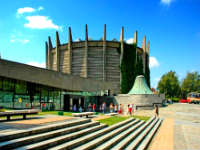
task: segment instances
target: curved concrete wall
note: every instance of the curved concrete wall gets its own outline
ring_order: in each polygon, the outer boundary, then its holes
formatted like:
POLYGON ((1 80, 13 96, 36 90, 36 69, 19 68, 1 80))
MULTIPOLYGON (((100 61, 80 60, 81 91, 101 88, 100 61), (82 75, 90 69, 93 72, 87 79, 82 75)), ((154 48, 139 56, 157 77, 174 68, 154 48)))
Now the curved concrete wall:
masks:
POLYGON ((139 108, 141 107, 142 109, 149 108, 153 108, 153 105, 156 104, 162 104, 162 102, 164 99, 164 97, 163 96, 155 95, 133 95, 121 94, 119 95, 114 97, 114 101, 118 104, 123 104, 124 106, 124 108, 125 110, 128 104, 137 104, 135 105, 139 108))

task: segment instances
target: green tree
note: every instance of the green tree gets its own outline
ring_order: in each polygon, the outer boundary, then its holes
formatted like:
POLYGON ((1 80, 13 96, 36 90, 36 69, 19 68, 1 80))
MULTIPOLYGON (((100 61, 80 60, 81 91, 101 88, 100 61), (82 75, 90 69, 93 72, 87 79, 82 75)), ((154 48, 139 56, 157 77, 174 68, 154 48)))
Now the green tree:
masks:
POLYGON ((200 74, 197 73, 199 72, 191 72, 193 73, 188 72, 185 78, 186 79, 183 79, 181 86, 181 93, 183 98, 186 98, 187 94, 191 92, 200 92, 200 74))
POLYGON ((171 71, 167 73, 162 76, 161 79, 158 84, 158 88, 160 92, 161 93, 165 93, 167 98, 171 97, 169 98, 175 97, 179 97, 180 95, 180 87, 179 83, 178 78, 175 71, 171 71))

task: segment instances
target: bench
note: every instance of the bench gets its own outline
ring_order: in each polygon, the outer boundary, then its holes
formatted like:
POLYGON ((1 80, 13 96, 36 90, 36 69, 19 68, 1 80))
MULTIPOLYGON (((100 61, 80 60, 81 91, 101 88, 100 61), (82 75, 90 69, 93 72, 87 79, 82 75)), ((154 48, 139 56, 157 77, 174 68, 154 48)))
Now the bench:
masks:
POLYGON ((32 110, 18 110, 12 111, 0 112, 0 117, 7 117, 8 122, 9 121, 11 116, 13 116, 22 115, 24 120, 25 118, 26 120, 26 115, 38 114, 39 110, 35 109, 30 109, 32 110))
POLYGON ((96 113, 94 112, 85 112, 81 113, 72 113, 72 116, 77 117, 81 117, 86 116, 87 119, 89 117, 87 116, 94 115, 96 113))

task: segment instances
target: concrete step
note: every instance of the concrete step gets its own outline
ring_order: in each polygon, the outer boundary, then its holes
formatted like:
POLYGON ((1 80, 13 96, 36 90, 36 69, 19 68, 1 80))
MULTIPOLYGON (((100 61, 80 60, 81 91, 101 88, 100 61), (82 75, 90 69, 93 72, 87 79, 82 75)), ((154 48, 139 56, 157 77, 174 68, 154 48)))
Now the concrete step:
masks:
POLYGON ((159 120, 153 128, 148 134, 145 138, 140 144, 137 148, 137 150, 142 150, 146 149, 151 140, 158 129, 162 121, 162 119, 159 119, 159 120))
POLYGON ((147 126, 145 130, 143 130, 143 132, 138 135, 125 149, 126 150, 135 150, 136 148, 144 138, 147 134, 148 136, 148 132, 151 130, 158 120, 158 118, 156 118, 148 127, 147 126))
POLYGON ((17 150, 26 150, 30 149, 34 150, 33 149, 37 150, 46 149, 50 147, 51 147, 61 144, 65 142, 70 141, 77 138, 81 137, 81 136, 89 134, 102 129, 106 127, 107 125, 102 124, 97 126, 96 126, 85 129, 82 130, 77 132, 65 135, 64 135, 51 139, 36 143, 32 144, 17 148, 17 150))
POLYGON ((46 132, 55 130, 67 127, 69 127, 82 124, 84 123, 91 122, 91 120, 89 119, 76 119, 78 120, 74 120, 63 122, 58 123, 54 124, 51 124, 39 127, 28 129, 26 130, 14 131, 7 133, 1 133, 0 136, 0 142, 11 140, 27 136, 31 135, 38 134, 46 132))
POLYGON ((58 150, 71 149, 86 143, 87 142, 94 140, 94 139, 103 135, 107 133, 111 132, 116 129, 122 126, 124 126, 124 125, 134 121, 134 120, 135 119, 132 118, 128 119, 119 123, 116 124, 104 129, 93 133, 86 136, 81 137, 77 139, 71 141, 60 145, 55 147, 51 148, 51 150, 58 150))
POLYGON ((74 126, 56 130, 45 133, 35 135, 27 136, 25 137, 12 140, 0 143, 0 149, 6 149, 15 148, 21 146, 38 142, 42 141, 59 136, 71 133, 72 132, 76 132, 89 127, 96 126, 100 124, 99 122, 88 122, 90 123, 85 123, 81 125, 74 126))
POLYGON ((151 118, 144 124, 137 129, 126 137, 121 141, 116 144, 115 146, 110 149, 115 150, 119 150, 123 149, 134 139, 149 125, 155 118, 156 117, 153 117, 151 118))
POLYGON ((137 121, 139 122, 130 128, 126 130, 120 134, 111 139, 108 140, 110 141, 105 142, 101 145, 94 149, 99 150, 105 150, 109 149, 113 146, 115 145, 122 140, 131 133, 143 124, 144 124, 144 121, 137 121))
POLYGON ((139 120, 135 120, 133 121, 128 123, 120 127, 115 130, 104 135, 95 139, 95 140, 89 142, 74 149, 77 150, 81 150, 79 149, 84 150, 93 149, 99 145, 100 145, 108 140, 112 140, 113 137, 118 136, 118 134, 119 134, 133 126, 139 122, 139 120))

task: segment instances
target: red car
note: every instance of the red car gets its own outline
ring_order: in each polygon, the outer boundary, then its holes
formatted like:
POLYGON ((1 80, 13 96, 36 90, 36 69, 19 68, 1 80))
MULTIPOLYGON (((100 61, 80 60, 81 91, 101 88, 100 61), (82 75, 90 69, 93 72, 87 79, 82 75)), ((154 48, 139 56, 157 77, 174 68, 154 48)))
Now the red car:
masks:
POLYGON ((181 99, 180 98, 179 103, 188 103, 191 102, 187 99, 181 99))

